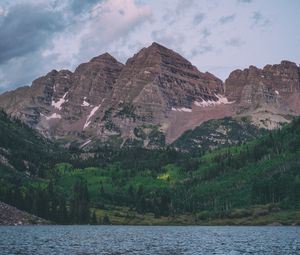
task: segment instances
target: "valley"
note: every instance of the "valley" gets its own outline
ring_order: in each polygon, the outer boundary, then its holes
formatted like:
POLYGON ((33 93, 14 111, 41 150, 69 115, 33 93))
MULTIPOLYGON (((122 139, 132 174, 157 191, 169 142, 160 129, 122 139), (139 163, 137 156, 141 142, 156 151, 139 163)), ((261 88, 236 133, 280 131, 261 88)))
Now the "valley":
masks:
POLYGON ((96 224, 161 224, 165 225, 190 224, 217 225, 230 224, 252 225, 261 224, 299 224, 299 200, 300 196, 299 167, 299 135, 300 121, 296 118, 292 123, 264 135, 260 138, 241 144, 208 151, 196 150, 189 152, 177 151, 171 148, 153 150, 138 148, 116 149, 109 147, 86 152, 79 149, 53 149, 56 145, 44 138, 33 130, 25 128, 21 122, 11 119, 3 112, 2 117, 1 141, 10 135, 13 129, 14 143, 1 144, 1 161, 0 200, 51 221, 62 224, 85 223, 96 224), (32 152, 24 154, 24 150, 16 150, 25 146, 32 152), (35 155, 40 155, 37 162, 35 155), (9 129, 2 128, 9 125, 9 129), (41 147, 35 146, 40 143, 41 147))

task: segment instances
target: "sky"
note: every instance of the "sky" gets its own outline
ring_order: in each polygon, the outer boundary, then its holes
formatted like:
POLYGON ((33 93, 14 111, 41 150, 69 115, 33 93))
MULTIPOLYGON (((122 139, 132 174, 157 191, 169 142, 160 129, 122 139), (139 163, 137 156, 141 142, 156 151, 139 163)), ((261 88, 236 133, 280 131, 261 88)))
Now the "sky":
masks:
POLYGON ((224 81, 233 70, 246 68, 251 65, 262 67, 267 64, 277 64, 284 60, 300 63, 300 0, 0 0, 0 93, 9 90, 26 85, 30 85, 33 80, 53 70, 68 69, 72 71, 81 63, 89 61, 93 57, 108 52, 121 62, 125 63, 127 59, 144 47, 148 47, 154 41, 159 43, 179 53, 186 58, 202 72, 209 71, 224 81))

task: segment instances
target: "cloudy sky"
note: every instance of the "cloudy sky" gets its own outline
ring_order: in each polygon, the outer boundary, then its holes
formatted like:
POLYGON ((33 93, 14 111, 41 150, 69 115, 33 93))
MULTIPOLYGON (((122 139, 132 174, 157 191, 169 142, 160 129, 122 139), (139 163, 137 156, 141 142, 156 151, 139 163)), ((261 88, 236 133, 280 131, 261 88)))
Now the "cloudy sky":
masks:
POLYGON ((0 0, 0 93, 20 86, 32 84, 31 81, 53 69, 68 69, 73 70, 77 65, 105 52, 109 52, 123 63, 141 48, 149 46, 154 40, 178 52, 188 59, 202 71, 210 71, 224 80, 232 70, 239 68, 243 69, 252 64, 261 67, 269 63, 275 64, 285 59, 300 63, 300 0, 294 0, 47 0, 0 0))

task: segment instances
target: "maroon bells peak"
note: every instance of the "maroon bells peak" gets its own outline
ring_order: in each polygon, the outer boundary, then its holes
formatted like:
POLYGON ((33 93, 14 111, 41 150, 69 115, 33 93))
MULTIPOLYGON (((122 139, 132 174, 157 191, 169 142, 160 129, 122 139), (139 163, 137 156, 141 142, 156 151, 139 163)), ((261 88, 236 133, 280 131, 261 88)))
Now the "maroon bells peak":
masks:
POLYGON ((187 60, 175 52, 157 43, 153 44, 147 48, 143 48, 123 65, 107 53, 94 58, 87 63, 80 64, 73 73, 67 70, 57 71, 53 70, 46 75, 35 80, 30 87, 23 87, 0 95, 0 107, 13 116, 17 117, 49 138, 61 141, 66 145, 75 144, 80 147, 94 144, 110 144, 116 146, 141 146, 149 148, 160 147, 177 139, 184 131, 195 128, 207 120, 223 118, 227 116, 235 117, 248 116, 255 126, 271 129, 291 120, 291 116, 300 114, 300 68, 295 63, 283 61, 278 65, 268 65, 261 69, 251 66, 247 69, 233 71, 224 83, 212 74, 201 72, 187 60))

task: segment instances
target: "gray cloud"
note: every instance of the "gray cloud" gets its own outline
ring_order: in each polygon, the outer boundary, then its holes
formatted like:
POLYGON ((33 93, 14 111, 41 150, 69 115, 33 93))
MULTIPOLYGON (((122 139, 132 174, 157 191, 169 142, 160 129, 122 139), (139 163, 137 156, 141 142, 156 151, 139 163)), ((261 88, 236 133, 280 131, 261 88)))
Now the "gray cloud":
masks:
POLYGON ((219 21, 221 24, 225 24, 231 22, 235 19, 236 15, 237 14, 231 14, 233 15, 224 16, 219 19, 219 21))
MULTIPOLYGON (((4 6, 5 12, 1 9, 0 18, 0 93, 5 90, 15 88, 21 85, 30 84, 32 80, 46 73, 50 70, 63 68, 72 70, 76 65, 85 61, 105 51, 109 51, 110 45, 124 39, 140 25, 151 17, 151 10, 147 7, 141 4, 137 4, 134 0, 92 0, 88 1, 78 0, 69 0, 65 1, 55 0, 48 1, 40 0, 17 0, 20 2, 4 6)), ((114 52, 115 48, 110 51, 114 52)))
POLYGON ((83 30, 85 31, 84 35, 80 38, 80 47, 79 52, 77 55, 79 62, 86 58, 86 57, 91 58, 103 51, 107 51, 110 44, 125 41, 121 44, 128 44, 128 36, 135 31, 144 23, 150 20, 152 14, 150 9, 146 6, 141 4, 136 4, 135 0, 112 0, 110 1, 105 1, 94 9, 90 19, 86 20, 86 26, 83 30))
POLYGON ((194 5, 194 0, 187 0, 183 1, 179 1, 179 2, 176 7, 175 10, 176 14, 179 15, 187 11, 188 9, 193 7, 194 5))
POLYGON ((191 57, 194 57, 200 55, 204 55, 208 53, 213 51, 213 47, 210 45, 203 45, 205 46, 201 46, 197 48, 192 49, 191 54, 190 58, 191 57))
POLYGON ((184 16, 184 14, 188 13, 190 9, 194 6, 194 0, 187 0, 183 1, 178 1, 178 2, 174 9, 168 8, 166 8, 166 10, 163 16, 163 20, 169 25, 171 25, 173 24, 184 16))
POLYGON ((211 35, 211 31, 207 28, 204 28, 201 32, 201 33, 203 36, 203 38, 206 38, 210 36, 211 35))
POLYGON ((102 0, 98 1, 100 0, 70 0, 69 4, 69 8, 74 14, 78 14, 86 11, 96 4, 100 2, 102 2, 102 0))
POLYGON ((155 41, 164 45, 166 45, 170 48, 177 48, 179 52, 180 51, 181 46, 185 41, 185 37, 181 34, 177 34, 171 33, 166 30, 162 29, 163 30, 156 30, 152 31, 151 36, 154 42, 155 41))
POLYGON ((26 85, 30 85, 31 81, 36 78, 46 74, 51 70, 56 68, 55 56, 42 57, 40 52, 37 51, 30 54, 30 58, 25 56, 24 57, 14 58, 1 65, 0 70, 0 93, 4 91, 9 89, 13 89, 17 87, 26 85))
POLYGON ((197 14, 194 18, 193 21, 194 26, 195 25, 198 25, 203 22, 203 21, 205 17, 206 16, 202 13, 197 14))
POLYGON ((255 13, 254 11, 252 18, 256 24, 260 22, 262 19, 263 21, 263 16, 260 12, 256 11, 255 13))
POLYGON ((264 16, 261 12, 257 11, 255 12, 254 12, 251 18, 253 21, 253 26, 262 26, 262 27, 267 25, 271 22, 266 18, 264 16))
POLYGON ((64 22, 61 14, 42 5, 25 5, 22 4, 11 7, 8 11, 6 15, 2 18, 2 22, 0 24, 0 64, 5 62, 13 58, 20 57, 38 50, 47 45, 49 40, 55 32, 63 30, 64 26, 64 22))
POLYGON ((235 47, 239 47, 243 45, 245 43, 239 38, 233 37, 235 38, 230 38, 229 40, 225 41, 225 44, 229 46, 235 47))

